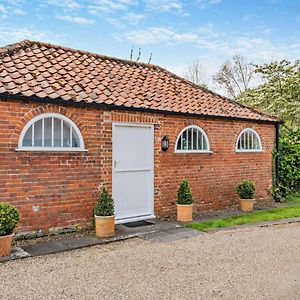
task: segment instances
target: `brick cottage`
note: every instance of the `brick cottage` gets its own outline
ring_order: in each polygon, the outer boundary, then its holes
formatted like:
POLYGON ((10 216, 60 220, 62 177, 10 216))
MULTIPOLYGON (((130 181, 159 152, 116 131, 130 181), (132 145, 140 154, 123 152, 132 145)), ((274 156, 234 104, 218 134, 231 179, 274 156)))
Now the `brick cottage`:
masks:
POLYGON ((268 190, 272 184, 272 153, 278 119, 240 104, 200 87, 157 66, 113 58, 40 42, 25 41, 0 48, 0 200, 14 205, 21 211, 21 221, 18 232, 42 230, 46 232, 51 228, 74 226, 85 226, 92 218, 94 205, 101 187, 106 185, 114 196, 117 223, 174 215, 176 210, 176 194, 180 182, 184 177, 189 180, 195 201, 194 210, 199 211, 228 207, 238 203, 233 187, 243 179, 255 180, 257 187, 256 196, 257 202, 270 200, 268 190))

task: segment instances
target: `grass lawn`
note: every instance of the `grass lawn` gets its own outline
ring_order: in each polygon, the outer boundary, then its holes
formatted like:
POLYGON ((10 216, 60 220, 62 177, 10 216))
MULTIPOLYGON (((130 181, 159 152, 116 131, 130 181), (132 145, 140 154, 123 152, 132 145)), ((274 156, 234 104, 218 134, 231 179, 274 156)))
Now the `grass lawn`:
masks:
MULTIPOLYGON (((296 205, 288 207, 280 208, 275 208, 267 210, 237 215, 229 217, 207 221, 191 223, 187 227, 195 229, 202 231, 205 231, 209 229, 217 228, 234 226, 238 225, 254 223, 259 222, 275 220, 296 217, 300 217, 300 205, 296 205)), ((298 200, 300 204, 300 192, 299 194, 298 200)))

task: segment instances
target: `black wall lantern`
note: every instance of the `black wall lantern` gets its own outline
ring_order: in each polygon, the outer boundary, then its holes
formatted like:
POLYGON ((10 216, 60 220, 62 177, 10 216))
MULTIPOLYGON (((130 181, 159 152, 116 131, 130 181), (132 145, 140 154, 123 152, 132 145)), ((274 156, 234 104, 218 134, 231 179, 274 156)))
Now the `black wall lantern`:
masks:
POLYGON ((166 136, 165 135, 162 139, 162 151, 167 151, 169 147, 169 138, 166 136))

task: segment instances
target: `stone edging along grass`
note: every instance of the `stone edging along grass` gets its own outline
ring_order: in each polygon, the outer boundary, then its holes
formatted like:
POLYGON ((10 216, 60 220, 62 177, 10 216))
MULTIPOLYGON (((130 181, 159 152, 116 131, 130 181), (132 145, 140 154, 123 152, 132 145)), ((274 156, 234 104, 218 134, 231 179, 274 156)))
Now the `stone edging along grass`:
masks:
POLYGON ((245 214, 241 214, 228 217, 199 222, 194 222, 186 226, 190 228, 202 231, 207 231, 213 229, 218 229, 222 228, 235 227, 239 225, 243 225, 267 222, 273 221, 300 217, 300 204, 295 206, 280 208, 275 208, 263 211, 253 212, 245 214))

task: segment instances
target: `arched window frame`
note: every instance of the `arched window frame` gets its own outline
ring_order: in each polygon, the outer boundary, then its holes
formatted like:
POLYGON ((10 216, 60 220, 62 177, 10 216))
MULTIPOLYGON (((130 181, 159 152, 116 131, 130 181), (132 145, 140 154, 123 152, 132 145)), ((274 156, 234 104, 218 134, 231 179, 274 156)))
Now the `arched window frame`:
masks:
POLYGON ((212 151, 210 149, 210 145, 209 140, 204 130, 201 128, 195 125, 190 125, 181 130, 181 131, 177 137, 175 145, 175 148, 174 153, 212 153, 212 151), (184 132, 192 128, 200 131, 206 141, 207 145, 207 149, 203 150, 177 150, 177 145, 180 138, 184 132))
POLYGON ((262 144, 260 136, 254 129, 250 128, 246 128, 242 130, 237 139, 236 144, 236 152, 261 152, 263 151, 262 144), (246 131, 250 131, 257 137, 259 145, 259 149, 238 149, 238 145, 239 141, 242 136, 246 131))
POLYGON ((76 152, 87 151, 84 145, 84 141, 81 133, 79 129, 75 123, 72 120, 61 114, 55 113, 43 113, 31 119, 24 127, 20 135, 18 143, 18 147, 15 151, 39 151, 48 152, 52 151, 65 152, 76 152), (56 118, 64 121, 77 133, 79 141, 80 146, 78 147, 55 147, 31 146, 23 146, 23 140, 27 131, 30 127, 33 124, 40 120, 47 118, 56 118))

